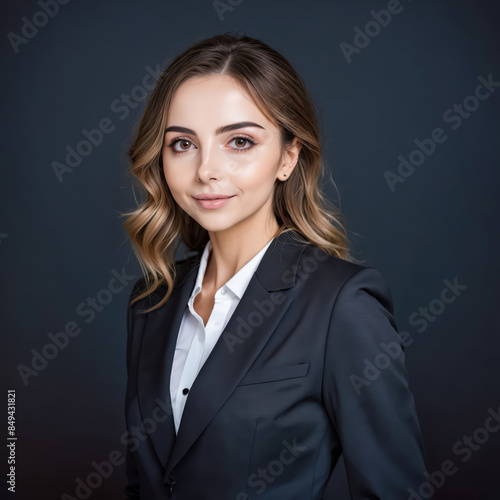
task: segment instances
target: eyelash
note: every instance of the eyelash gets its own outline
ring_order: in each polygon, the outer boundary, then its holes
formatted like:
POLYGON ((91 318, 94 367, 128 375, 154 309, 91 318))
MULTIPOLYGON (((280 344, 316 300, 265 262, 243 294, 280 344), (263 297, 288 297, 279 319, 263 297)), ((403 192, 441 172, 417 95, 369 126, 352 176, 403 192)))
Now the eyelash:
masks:
MULTIPOLYGON (((244 139, 249 142, 251 146, 243 149, 239 148, 232 148, 239 153, 245 152, 253 148, 257 143, 251 138, 247 136, 243 135, 237 135, 229 139, 229 143, 236 139, 244 139)), ((182 141, 187 141, 191 143, 193 142, 188 139, 183 137, 179 137, 171 140, 168 147, 175 155, 180 155, 185 153, 189 151, 190 149, 182 151, 177 151, 174 147, 177 142, 182 141)))

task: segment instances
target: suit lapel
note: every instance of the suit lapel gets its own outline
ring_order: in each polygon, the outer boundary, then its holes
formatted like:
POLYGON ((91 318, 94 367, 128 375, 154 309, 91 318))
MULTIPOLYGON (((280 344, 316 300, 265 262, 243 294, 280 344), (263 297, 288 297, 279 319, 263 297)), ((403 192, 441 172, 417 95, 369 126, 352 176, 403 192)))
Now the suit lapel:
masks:
POLYGON ((160 462, 165 466, 165 482, 172 470, 193 444, 229 397, 246 373, 278 325, 292 301, 292 296, 273 297, 272 292, 288 289, 295 285, 297 264, 305 245, 288 232, 280 235, 272 242, 251 279, 245 292, 209 356, 202 367, 190 390, 184 409, 177 437, 175 434, 170 396, 170 376, 178 333, 183 315, 194 285, 201 255, 195 260, 180 284, 175 287, 172 296, 163 307, 150 313, 146 323, 139 365, 138 395, 143 419, 155 415, 155 407, 161 406, 158 401, 165 403, 170 417, 163 422, 158 422, 153 431, 149 433, 160 462), (253 324, 258 316, 257 326, 242 331, 242 322, 253 324), (256 305, 270 304, 264 315, 256 305))
POLYGON ((139 360, 138 379, 138 398, 143 422, 148 421, 149 425, 144 425, 145 431, 149 434, 161 464, 165 467, 175 439, 175 432, 170 394, 170 376, 178 333, 183 315, 194 286, 198 267, 195 263, 188 275, 180 285, 175 286, 171 296, 164 306, 151 312, 147 316, 139 360))

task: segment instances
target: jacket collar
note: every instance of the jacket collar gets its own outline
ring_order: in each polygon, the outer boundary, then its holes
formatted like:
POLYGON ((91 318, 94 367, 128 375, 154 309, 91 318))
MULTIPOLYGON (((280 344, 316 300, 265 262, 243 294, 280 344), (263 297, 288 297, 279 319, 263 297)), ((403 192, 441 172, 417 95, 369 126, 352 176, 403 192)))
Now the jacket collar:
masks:
POLYGON ((177 337, 184 311, 193 290, 202 253, 184 260, 178 272, 171 297, 163 306, 149 313, 145 320, 137 323, 143 330, 138 372, 138 397, 142 420, 153 419, 153 423, 146 428, 161 464, 165 467, 164 481, 168 482, 168 475, 190 448, 238 385, 276 328, 292 301, 292 294, 271 302, 274 306, 261 325, 249 333, 240 336, 238 318, 245 320, 256 311, 254 304, 269 300, 272 293, 292 288, 296 284, 298 261, 307 244, 289 231, 277 236, 268 247, 245 292, 209 356, 202 367, 191 388, 184 410, 177 436, 174 427, 170 395, 170 376, 177 337), (167 413, 168 418, 158 416, 159 412, 167 413))

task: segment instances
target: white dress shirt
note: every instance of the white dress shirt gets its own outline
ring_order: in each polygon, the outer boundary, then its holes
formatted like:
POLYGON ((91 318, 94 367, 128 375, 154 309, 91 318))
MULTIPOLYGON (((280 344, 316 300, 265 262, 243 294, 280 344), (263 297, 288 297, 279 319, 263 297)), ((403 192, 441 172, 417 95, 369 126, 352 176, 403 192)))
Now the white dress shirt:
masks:
POLYGON ((274 238, 215 293, 215 302, 206 327, 202 319, 193 308, 194 299, 200 293, 209 255, 212 249, 211 240, 207 242, 202 255, 194 288, 187 305, 180 327, 175 350, 170 381, 170 391, 176 434, 178 431, 184 408, 190 389, 198 373, 211 352, 244 293, 252 276, 274 238))

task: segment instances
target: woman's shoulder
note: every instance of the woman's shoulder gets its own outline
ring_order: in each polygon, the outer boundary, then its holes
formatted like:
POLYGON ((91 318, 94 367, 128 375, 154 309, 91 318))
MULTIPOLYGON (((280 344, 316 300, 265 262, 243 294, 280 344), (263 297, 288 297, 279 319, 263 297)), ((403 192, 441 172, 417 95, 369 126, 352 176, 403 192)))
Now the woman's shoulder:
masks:
MULTIPOLYGON (((198 267, 201 255, 199 252, 194 254, 175 260, 174 266, 175 270, 174 283, 174 288, 180 284, 198 267)), ((164 281, 162 281, 155 290, 134 304, 141 302, 147 299, 149 302, 159 300, 164 297, 168 290, 168 284, 164 281)), ((144 293, 148 288, 147 280, 143 274, 142 276, 137 279, 131 291, 129 303, 136 297, 144 293)))
POLYGON ((378 296, 385 297, 387 302, 392 302, 390 288, 387 280, 377 267, 364 262, 345 259, 332 255, 320 249, 314 245, 309 244, 302 254, 300 266, 306 274, 314 274, 314 286, 319 290, 336 290, 340 293, 342 291, 346 292, 360 290, 368 291, 378 296))
POLYGON ((332 272, 338 279, 348 278, 357 273, 361 272, 368 273, 372 270, 377 271, 376 268, 362 261, 352 258, 341 258, 331 254, 310 243, 305 245, 306 247, 302 255, 301 260, 302 267, 312 269, 316 269, 321 271, 321 275, 328 279, 332 277, 332 272))

